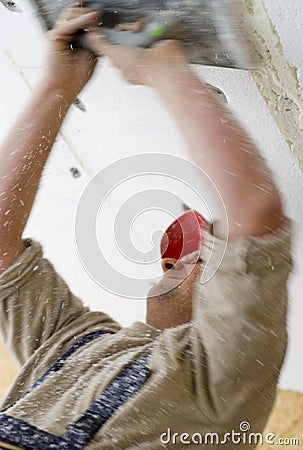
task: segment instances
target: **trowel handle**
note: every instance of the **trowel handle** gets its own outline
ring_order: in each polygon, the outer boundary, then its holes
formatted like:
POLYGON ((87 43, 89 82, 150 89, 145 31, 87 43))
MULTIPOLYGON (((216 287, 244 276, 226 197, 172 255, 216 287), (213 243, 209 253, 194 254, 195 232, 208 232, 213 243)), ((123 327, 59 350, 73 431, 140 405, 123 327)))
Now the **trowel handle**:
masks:
POLYGON ((100 30, 111 43, 115 45, 126 45, 142 47, 149 47, 156 42, 160 40, 165 38, 166 33, 167 29, 167 19, 164 19, 160 12, 156 12, 152 11, 147 14, 147 19, 149 19, 143 30, 139 32, 124 31, 120 31, 113 28, 100 27, 100 30))

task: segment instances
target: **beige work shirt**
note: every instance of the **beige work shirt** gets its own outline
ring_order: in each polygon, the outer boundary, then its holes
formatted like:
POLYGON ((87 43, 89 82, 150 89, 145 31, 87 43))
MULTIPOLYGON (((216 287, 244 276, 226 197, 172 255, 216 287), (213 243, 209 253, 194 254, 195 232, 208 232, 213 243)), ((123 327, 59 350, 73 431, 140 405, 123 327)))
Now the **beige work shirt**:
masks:
MULTIPOLYGON (((249 422, 252 432, 262 432, 272 407, 278 379, 286 348, 287 281, 291 266, 290 247, 290 225, 287 220, 281 229, 262 237, 239 238, 230 241, 219 269, 209 282, 199 287, 195 302, 192 322, 161 332, 144 323, 136 322, 131 327, 122 328, 106 314, 91 311, 74 296, 48 260, 43 258, 41 246, 32 240, 26 240, 27 249, 0 278, 0 326, 3 340, 22 366, 21 370, 3 404, 6 413, 54 434, 63 434, 68 424, 77 420, 101 394, 104 389, 127 364, 147 351, 151 354, 149 361, 150 376, 144 386, 106 422, 85 448, 89 450, 117 450, 121 449, 144 450, 199 448, 198 439, 206 433, 218 433, 223 440, 224 433, 234 431, 238 433, 241 422, 249 422), (96 330, 110 331, 115 333, 97 339, 76 351, 59 372, 54 374, 27 396, 22 396, 78 339, 96 330)), ((206 449, 254 449, 255 445, 230 443, 218 445, 199 445, 206 449)), ((207 234, 204 253, 212 247, 219 255, 226 243, 207 234)))

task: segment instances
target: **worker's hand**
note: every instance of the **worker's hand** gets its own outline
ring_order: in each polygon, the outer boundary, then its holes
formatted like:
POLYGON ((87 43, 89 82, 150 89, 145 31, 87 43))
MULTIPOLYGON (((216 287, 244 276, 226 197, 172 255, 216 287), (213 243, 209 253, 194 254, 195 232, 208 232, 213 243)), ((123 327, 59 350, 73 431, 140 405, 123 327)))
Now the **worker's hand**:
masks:
POLYGON ((92 26, 96 26, 100 18, 100 14, 89 10, 80 6, 79 3, 65 9, 54 27, 49 33, 49 52, 47 64, 46 81, 51 86, 55 86, 67 99, 72 101, 87 83, 93 74, 96 63, 96 56, 90 51, 77 48, 73 49, 71 45, 76 35, 79 30, 85 30, 92 26))
MULTIPOLYGON (((87 35, 87 40, 98 56, 108 56, 113 62, 122 72, 127 81, 133 84, 156 86, 158 81, 163 75, 168 76, 174 72, 176 73, 180 70, 187 70, 188 64, 186 56, 181 47, 176 41, 170 40, 160 41, 150 48, 145 49, 133 46, 112 45, 100 32, 100 28, 96 28, 92 27, 90 32, 87 35)), ((136 28, 136 24, 127 25, 125 29, 131 29, 135 32, 140 30, 140 22, 136 28)))

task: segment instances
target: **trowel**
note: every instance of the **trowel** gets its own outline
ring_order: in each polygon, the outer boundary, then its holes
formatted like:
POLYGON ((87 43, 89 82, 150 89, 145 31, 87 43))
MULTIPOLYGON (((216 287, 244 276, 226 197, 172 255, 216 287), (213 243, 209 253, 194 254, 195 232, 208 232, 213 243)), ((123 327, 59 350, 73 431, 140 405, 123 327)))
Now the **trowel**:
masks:
MULTIPOLYGON (((102 33, 114 44, 147 47, 162 39, 176 39, 181 41, 192 63, 213 66, 246 69, 255 69, 259 67, 257 53, 248 38, 243 25, 241 5, 241 0, 86 0, 85 6, 95 11, 102 11, 102 33), (117 25, 143 20, 146 25, 141 32, 122 31, 117 29, 117 25)), ((32 0, 38 16, 42 21, 46 29, 51 30, 63 9, 75 0, 32 0)), ((84 48, 88 47, 85 38, 85 31, 78 36, 76 44, 84 48)))

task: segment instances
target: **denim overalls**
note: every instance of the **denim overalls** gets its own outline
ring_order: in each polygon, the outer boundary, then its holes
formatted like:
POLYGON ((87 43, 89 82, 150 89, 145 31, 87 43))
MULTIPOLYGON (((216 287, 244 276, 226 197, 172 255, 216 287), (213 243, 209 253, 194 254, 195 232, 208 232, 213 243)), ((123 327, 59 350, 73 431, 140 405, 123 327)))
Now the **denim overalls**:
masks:
MULTIPOLYGON (((102 394, 77 421, 68 425, 65 434, 58 436, 40 429, 20 419, 15 418, 4 413, 0 413, 0 449, 23 450, 79 450, 83 449, 102 426, 115 412, 119 408, 141 388, 145 382, 148 376, 147 360, 148 356, 143 355, 123 369, 109 385, 105 389, 102 394)), ((31 392, 53 374, 61 369, 64 363, 76 350, 99 337, 108 334, 107 332, 98 331, 86 335, 64 354, 24 395, 26 395, 31 392)))

